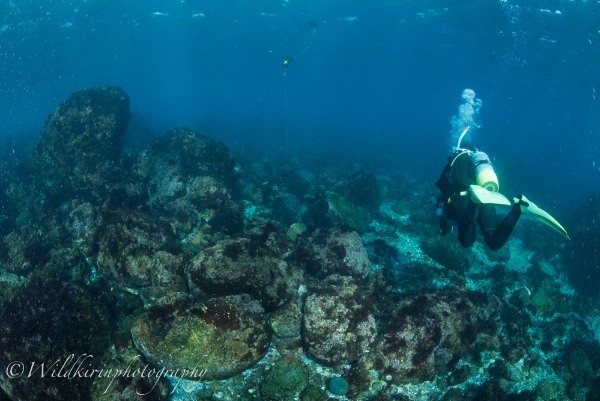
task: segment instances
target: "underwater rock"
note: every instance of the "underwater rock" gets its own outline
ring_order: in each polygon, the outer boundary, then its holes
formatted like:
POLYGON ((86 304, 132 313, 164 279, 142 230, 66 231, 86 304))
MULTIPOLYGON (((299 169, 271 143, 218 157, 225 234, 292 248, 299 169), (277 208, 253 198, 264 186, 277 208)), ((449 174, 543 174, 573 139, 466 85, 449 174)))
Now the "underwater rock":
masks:
MULTIPOLYGON (((506 389, 502 386, 502 382, 498 380, 488 380, 480 384, 468 389, 468 394, 466 395, 466 399, 473 400, 502 401, 507 399, 506 389)), ((517 401, 535 401, 530 391, 521 391, 518 396, 517 401)))
MULTIPOLYGON (((116 372, 120 371, 124 373, 117 377, 110 376, 104 377, 98 377, 94 379, 91 389, 91 401, 165 401, 169 400, 169 386, 166 377, 158 378, 154 375, 150 376, 151 370, 146 367, 146 364, 140 357, 139 353, 132 348, 118 349, 113 348, 106 352, 101 363, 102 368, 106 371, 116 372), (125 373, 127 368, 129 369, 129 374, 125 373), (141 373, 146 368, 145 375, 141 373)), ((154 372, 158 373, 158 369, 154 372)))
POLYGON ((298 222, 291 224, 288 228, 286 235, 289 240, 293 242, 297 241, 300 236, 304 234, 307 230, 307 226, 302 223, 298 222))
POLYGON ((517 309, 511 306, 502 309, 501 316, 502 321, 504 322, 500 336, 487 338, 487 343, 481 340, 486 338, 481 335, 477 338, 476 344, 485 345, 484 349, 497 349, 497 346, 489 347, 493 343, 489 340, 493 339, 494 343, 498 343, 502 357, 508 362, 512 364, 516 364, 523 358, 528 355, 530 351, 535 345, 535 339, 532 337, 531 328, 534 324, 530 313, 525 310, 517 309))
POLYGON ((491 377, 497 379, 504 379, 508 380, 512 379, 510 373, 509 367, 507 362, 499 358, 492 361, 488 367, 488 372, 491 377))
POLYGON ((430 237, 421 242, 421 248, 424 253, 443 266, 449 269, 459 272, 463 272, 467 269, 473 258, 473 254, 472 250, 463 248, 457 240, 449 235, 443 236, 430 237))
POLYGON ((303 199, 310 190, 310 186, 307 181, 303 179, 295 169, 287 166, 274 166, 269 163, 260 165, 254 159, 251 164, 246 166, 244 170, 244 196, 254 204, 263 206, 271 210, 268 213, 270 217, 279 221, 282 225, 287 226, 300 220, 306 208, 303 199))
POLYGON ((471 398, 469 398, 464 388, 459 387, 449 388, 445 393, 440 400, 441 401, 457 401, 474 400, 471 398))
MULTIPOLYGON (((300 167, 296 167, 278 164, 267 163, 261 166, 260 171, 255 165, 252 174, 252 179, 260 183, 263 191, 263 195, 271 199, 281 193, 288 193, 298 198, 302 198, 310 191, 311 183, 304 178, 299 171, 300 167)), ((289 163, 289 155, 286 155, 285 163, 289 163)))
POLYGON ((199 372, 197 377, 190 376, 189 380, 222 380, 242 372, 252 366, 265 355, 269 347, 271 335, 266 314, 259 302, 246 295, 238 295, 210 299, 203 303, 197 304, 173 314, 157 314, 151 309, 133 323, 131 331, 136 348, 142 352, 150 362, 158 368, 195 370, 199 372))
POLYGON ((367 231, 369 220, 368 214, 354 205, 350 200, 339 194, 334 192, 326 192, 328 207, 327 213, 325 217, 326 224, 332 227, 337 227, 348 228, 363 233, 367 231))
POLYGON ((153 256, 150 268, 152 286, 154 290, 154 297, 180 292, 185 292, 187 288, 184 275, 185 257, 182 255, 174 255, 168 252, 163 251, 159 251, 153 256))
POLYGON ((308 384, 309 378, 309 373, 307 368, 301 361, 293 359, 294 360, 286 360, 278 361, 265 376, 260 388, 261 395, 269 400, 286 401, 292 401, 297 398, 300 393, 305 389, 308 384))
POLYGON ((600 376, 597 375, 588 393, 587 394, 587 400, 600 400, 600 376))
POLYGON ((331 275, 312 290, 305 300, 303 322, 303 344, 307 355, 319 363, 329 366, 335 366, 356 361, 363 354, 369 351, 375 339, 376 327, 371 305, 368 299, 352 278, 347 276, 331 275))
POLYGON ((268 205, 272 211, 271 215, 283 225, 286 226, 293 224, 301 219, 304 206, 300 199, 294 195, 287 193, 278 193, 268 205))
POLYGON ((528 306, 534 314, 540 314, 546 317, 550 317, 557 313, 569 313, 573 308, 573 301, 571 297, 568 297, 560 291, 560 284, 551 279, 546 279, 540 282, 538 287, 533 289, 533 292, 530 298, 528 306))
POLYGON ((1 285, 0 298, 0 312, 2 309, 4 304, 11 300, 18 292, 25 283, 25 278, 16 274, 7 272, 0 269, 0 281, 1 285))
POLYGON ((519 289, 514 290, 508 301, 509 304, 519 309, 525 309, 531 302, 531 291, 527 288, 517 288, 519 289))
POLYGON ((242 238, 233 240, 224 240, 198 254, 186 268, 186 275, 190 291, 199 296, 216 296, 240 294, 248 294, 259 300, 267 310, 272 310, 286 299, 290 299, 302 281, 302 272, 298 269, 294 268, 284 261, 279 253, 271 251, 263 241, 248 238, 242 238))
POLYGON ((477 345, 479 336, 496 335, 498 323, 494 323, 494 319, 499 315, 502 306, 499 300, 492 296, 455 289, 404 296, 398 300, 394 309, 389 311, 383 318, 382 337, 375 354, 374 366, 381 375, 391 375, 394 382, 398 384, 415 383, 433 379, 434 375, 450 371, 452 364, 471 351, 477 345))
POLYGON ((317 387, 313 385, 309 385, 301 394, 300 399, 302 401, 327 401, 329 398, 327 394, 317 387))
POLYGON ((3 369, 0 373, 0 387, 15 401, 88 400, 91 380, 74 378, 70 380, 64 376, 69 369, 74 373, 77 368, 77 358, 85 358, 80 362, 84 370, 97 368, 100 357, 108 346, 109 332, 109 316, 103 305, 98 303, 93 297, 81 288, 56 280, 48 280, 34 279, 13 298, 1 312, 0 343, 0 364, 5 367, 13 365, 12 369, 3 369), (43 363, 47 374, 43 377, 39 371, 31 375, 23 374, 17 377, 8 377, 9 374, 18 374, 19 366, 13 361, 20 361, 24 364, 21 373, 27 373, 33 362, 38 369, 43 363), (57 377, 59 370, 64 366, 61 377, 57 377))
MULTIPOLYGON (((373 264, 384 268, 375 271, 386 281, 381 284, 392 286, 394 291, 403 293, 428 291, 463 282, 464 278, 454 271, 439 265, 428 258, 424 257, 413 249, 405 248, 403 244, 398 244, 402 252, 395 247, 390 245, 383 239, 370 237, 365 244, 369 257, 373 264)), ((374 296, 381 296, 385 292, 380 290, 374 296)))
POLYGON ((97 207, 88 202, 82 202, 78 200, 72 200, 68 208, 70 210, 67 221, 65 223, 65 227, 71 236, 73 242, 84 255, 91 255, 94 250, 96 243, 95 238, 95 234, 98 228, 102 224, 101 214, 97 207))
POLYGON ((365 170, 361 170, 356 172, 347 180, 343 184, 344 194, 354 205, 364 208, 371 213, 375 213, 378 212, 382 201, 382 192, 376 176, 372 173, 365 170))
POLYGON ((2 173, 0 176, 0 188, 4 188, 0 193, 0 237, 7 235, 14 228, 18 213, 18 209, 13 188, 15 188, 19 178, 17 172, 16 166, 19 160, 13 153, 15 151, 13 147, 8 145, 6 137, 0 137, 0 170, 2 173))
POLYGON ((43 265, 49 258, 50 247, 38 230, 31 226, 26 226, 14 229, 10 234, 5 236, 0 244, 0 260, 2 265, 8 272, 23 276, 28 274, 35 268, 43 265))
POLYGON ((453 367, 450 373, 447 378, 447 386, 456 386, 466 381, 472 375, 471 368, 467 363, 460 363, 453 367))
MULTIPOLYGON (((258 163, 264 155, 262 152, 259 154, 252 154, 250 159, 243 160, 244 165, 243 190, 245 197, 254 203, 263 205, 276 210, 277 218, 285 225, 290 224, 296 220, 289 221, 293 216, 297 216, 301 212, 300 208, 294 210, 293 208, 309 193, 311 185, 306 179, 302 177, 298 171, 299 167, 284 166, 270 160, 264 163, 258 163), (285 201, 290 201, 294 205, 287 205, 285 201), (283 212, 283 220, 281 217, 280 212, 283 212)), ((289 162, 289 155, 285 155, 285 163, 289 162)), ((239 157, 249 156, 242 153, 239 157)))
POLYGON ((368 214, 363 210, 357 207, 348 199, 342 195, 335 192, 327 191, 320 191, 308 199, 307 224, 313 228, 324 227, 349 229, 362 233, 366 232, 370 221, 368 214))
POLYGON ((178 250, 178 246, 169 227, 163 224, 158 224, 148 216, 138 211, 120 209, 103 216, 104 224, 98 231, 97 238, 97 250, 96 264, 102 275, 112 278, 127 286, 147 286, 151 284, 152 274, 152 269, 155 264, 152 260, 158 251, 164 251, 176 254, 178 250))
POLYGON ((49 118, 37 145, 27 161, 27 168, 34 182, 37 191, 41 191, 52 197, 62 200, 77 197, 89 198, 97 200, 106 198, 110 192, 111 187, 123 177, 119 165, 121 148, 129 117, 129 97, 122 89, 106 86, 98 86, 79 90, 70 95, 49 118))
POLYGON ((282 301, 287 291, 287 276, 290 269, 287 263, 278 257, 256 249, 256 245, 246 238, 234 240, 224 240, 211 247, 204 250, 194 258, 186 270, 189 286, 193 293, 200 296, 215 295, 249 294, 260 300, 267 309, 272 310, 282 301))
POLYGON ((221 231, 228 234, 239 233, 243 228, 243 220, 242 207, 236 203, 238 175, 234 159, 225 145, 207 138, 186 128, 176 128, 154 141, 141 153, 132 169, 134 177, 143 184, 143 195, 147 196, 147 206, 153 215, 171 224, 180 240, 191 234, 194 230, 221 231))
POLYGON ((565 351, 561 358, 566 368, 566 372, 562 372, 563 378, 567 384, 567 391, 569 396, 576 399, 583 393, 583 389, 590 387, 597 376, 597 372, 592 363, 593 358, 599 359, 598 353, 599 347, 595 345, 594 349, 590 349, 590 347, 586 347, 582 344, 571 344, 570 348, 565 351))
MULTIPOLYGON (((397 262, 401 257, 399 250, 392 244, 392 245, 382 238, 373 236, 369 236, 364 244, 370 259, 374 264, 385 266, 390 266, 397 262)), ((403 256, 411 256, 411 251, 406 251, 403 256)))
POLYGON ((16 221, 18 218, 16 209, 10 200, 5 195, 3 190, 0 194, 0 238, 10 233, 15 226, 16 221))
POLYGON ((288 302, 280 308, 275 311, 271 314, 271 326, 275 335, 280 338, 290 338, 299 337, 301 333, 302 315, 302 311, 301 306, 297 300, 293 300, 288 302))
MULTIPOLYGON (((537 395, 537 399, 546 400, 556 400, 567 399, 562 389, 562 387, 559 383, 546 380, 540 380, 535 390, 535 394, 537 395)), ((587 398, 590 399, 600 399, 596 397, 597 398, 587 398)))
MULTIPOLYGON (((338 381, 338 384, 342 384, 342 389, 347 385, 345 396, 349 399, 373 399, 378 395, 383 396, 382 390, 386 387, 385 377, 380 377, 374 374, 373 366, 368 354, 365 354, 355 362, 351 366, 349 370, 343 377, 345 384, 338 381)), ((335 377, 330 379, 329 385, 335 377)), ((330 389, 333 394, 337 394, 336 393, 330 389)), ((342 379, 339 376, 337 380, 342 379)))
POLYGON ((311 235, 304 235, 298 241, 295 253, 295 257, 299 264, 311 274, 321 279, 333 274, 349 275, 358 280, 365 280, 371 272, 371 264, 361 238, 355 231, 343 231, 336 229, 318 229, 311 235))

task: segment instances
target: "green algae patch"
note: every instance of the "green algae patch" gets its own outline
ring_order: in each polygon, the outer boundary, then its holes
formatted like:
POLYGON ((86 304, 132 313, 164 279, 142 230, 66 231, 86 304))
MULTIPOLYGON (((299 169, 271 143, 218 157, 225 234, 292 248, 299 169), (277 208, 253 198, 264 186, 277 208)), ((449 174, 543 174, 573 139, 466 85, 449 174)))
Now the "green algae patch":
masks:
POLYGON ((362 233, 366 231, 368 227, 368 219, 364 211, 357 207, 349 200, 345 197, 335 192, 326 192, 329 210, 328 213, 328 219, 333 226, 339 226, 348 228, 356 231, 362 233))
POLYGON ((263 357, 268 349, 271 337, 266 316, 259 302, 248 296, 243 295, 214 298, 200 305, 195 305, 184 311, 179 311, 167 320, 153 318, 152 314, 145 314, 135 321, 131 330, 135 345, 157 369, 173 370, 173 375, 182 375, 191 380, 222 380, 238 374, 251 367, 263 357))
POLYGON ((261 394, 269 400, 292 401, 308 386, 309 374, 307 367, 301 362, 297 360, 281 361, 275 364, 271 370, 266 376, 261 386, 261 394))
POLYGON ((291 241, 293 242, 297 241, 298 237, 305 233, 307 229, 306 225, 300 222, 297 222, 290 225, 286 233, 287 238, 291 241))

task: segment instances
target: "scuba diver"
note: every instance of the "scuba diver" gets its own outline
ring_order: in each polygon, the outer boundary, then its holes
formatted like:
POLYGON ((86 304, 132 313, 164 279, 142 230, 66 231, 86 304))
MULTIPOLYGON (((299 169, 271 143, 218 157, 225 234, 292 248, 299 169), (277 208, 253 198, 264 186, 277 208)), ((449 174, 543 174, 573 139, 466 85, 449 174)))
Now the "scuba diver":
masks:
POLYGON ((284 111, 285 133, 285 148, 288 149, 289 147, 288 119, 288 99, 287 76, 287 69, 296 59, 298 57, 303 54, 311 47, 319 22, 318 20, 313 18, 309 21, 308 26, 312 29, 312 33, 309 41, 302 51, 301 51, 295 55, 288 56, 281 58, 280 64, 284 69, 283 77, 284 87, 284 111))
POLYGON ((291 63, 295 61, 295 57, 293 56, 286 56, 288 57, 284 57, 281 61, 281 66, 285 68, 287 68, 291 63))
POLYGON ((461 146, 462 139, 471 127, 467 126, 460 135, 455 152, 449 157, 448 162, 436 184, 441 193, 437 200, 436 213, 440 218, 440 234, 444 235, 452 230, 454 221, 458 226, 458 239, 462 246, 467 248, 472 246, 476 237, 476 225, 480 227, 486 244, 492 250, 498 250, 507 242, 522 213, 526 213, 554 229, 569 239, 566 230, 551 216, 522 195, 514 198, 512 202, 498 192, 499 188, 498 179, 488 155, 469 145, 461 146), (497 214, 496 205, 511 206, 510 210, 501 220, 497 214))
POLYGON ((304 49, 295 55, 291 56, 287 56, 283 58, 280 63, 282 67, 287 68, 291 63, 295 61, 296 58, 304 53, 311 47, 319 22, 317 19, 313 18, 309 20, 308 26, 312 29, 312 33, 308 43, 304 48, 304 49))

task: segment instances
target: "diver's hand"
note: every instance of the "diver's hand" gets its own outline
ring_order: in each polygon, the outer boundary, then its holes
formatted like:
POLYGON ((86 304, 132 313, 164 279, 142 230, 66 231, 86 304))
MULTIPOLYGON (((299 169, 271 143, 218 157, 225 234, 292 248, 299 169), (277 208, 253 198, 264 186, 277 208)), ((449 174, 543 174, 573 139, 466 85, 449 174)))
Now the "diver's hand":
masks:
POLYGON ((521 194, 514 198, 513 199, 513 208, 516 208, 522 213, 526 212, 531 204, 532 204, 525 196, 521 194))
POLYGON ((517 205, 524 207, 528 207, 530 205, 528 200, 525 196, 521 194, 514 198, 513 197, 513 202, 516 206, 517 205))

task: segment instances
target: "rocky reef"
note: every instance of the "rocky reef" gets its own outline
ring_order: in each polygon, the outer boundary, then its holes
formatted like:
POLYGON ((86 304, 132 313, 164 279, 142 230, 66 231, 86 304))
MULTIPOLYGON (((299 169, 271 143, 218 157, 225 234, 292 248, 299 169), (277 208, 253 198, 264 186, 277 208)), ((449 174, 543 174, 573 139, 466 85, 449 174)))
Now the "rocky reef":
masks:
POLYGON ((433 211, 425 208, 435 197, 434 188, 411 176, 347 160, 325 160, 309 155, 294 157, 252 153, 242 148, 232 151, 224 144, 186 128, 171 129, 135 155, 121 153, 130 112, 128 96, 121 89, 103 86, 76 91, 50 116, 34 149, 16 168, 13 160, 6 170, 14 173, 0 196, 0 400, 290 400, 412 400, 417 401, 484 400, 597 400, 600 393, 600 300, 597 293, 599 232, 596 220, 581 217, 599 214, 598 199, 594 198, 573 215, 573 244, 562 243, 551 231, 519 229, 504 249, 493 253, 478 242, 470 249, 462 249, 454 236, 439 237, 433 211))
POLYGON ((139 156, 132 169, 132 178, 143 185, 142 195, 145 199, 147 211, 156 219, 168 223, 182 242, 197 251, 203 245, 202 238, 206 232, 230 234, 240 233, 243 227, 242 208, 234 199, 238 190, 237 186, 238 176, 234 159, 227 148, 222 144, 199 135, 188 129, 177 128, 156 139, 139 156))
POLYGON ((105 86, 76 91, 50 116, 35 149, 29 158, 27 167, 40 194, 59 200, 84 197, 96 199, 105 198, 113 186, 122 179, 122 171, 119 166, 122 144, 129 118, 129 96, 119 88, 105 86))

